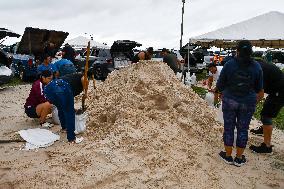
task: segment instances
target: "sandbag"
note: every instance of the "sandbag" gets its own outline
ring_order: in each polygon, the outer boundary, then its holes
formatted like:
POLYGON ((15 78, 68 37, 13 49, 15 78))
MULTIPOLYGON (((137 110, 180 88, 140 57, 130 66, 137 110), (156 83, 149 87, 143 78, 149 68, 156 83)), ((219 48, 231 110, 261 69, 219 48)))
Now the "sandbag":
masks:
POLYGON ((222 124, 224 124, 223 114, 222 109, 222 104, 220 104, 219 108, 217 110, 217 120, 222 124))
POLYGON ((76 114, 75 117, 75 134, 83 133, 86 129, 87 113, 85 112, 81 114, 76 114))
MULTIPOLYGON (((86 129, 86 127, 87 113, 85 112, 81 114, 75 114, 75 134, 83 133, 86 129)), ((52 115, 53 123, 59 125, 60 125, 60 119, 59 121, 58 111, 56 107, 57 106, 53 106, 52 111, 52 115)))
POLYGON ((210 106, 214 107, 214 93, 210 92, 209 92, 207 94, 206 92, 205 99, 205 100, 208 104, 210 106))
POLYGON ((53 105, 52 110, 52 119, 54 124, 59 125, 60 125, 60 119, 59 121, 58 111, 56 107, 56 106, 53 105))

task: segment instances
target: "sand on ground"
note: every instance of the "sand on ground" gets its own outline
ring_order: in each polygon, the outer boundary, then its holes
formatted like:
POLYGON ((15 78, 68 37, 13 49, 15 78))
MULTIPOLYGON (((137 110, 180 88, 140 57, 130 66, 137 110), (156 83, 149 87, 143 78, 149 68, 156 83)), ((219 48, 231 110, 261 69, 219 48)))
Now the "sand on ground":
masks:
MULTIPOLYGON (((284 135, 282 131, 274 129, 272 142, 274 146, 272 155, 260 155, 252 153, 246 148, 247 164, 241 167, 226 164, 218 157, 218 153, 223 149, 222 135, 223 127, 216 119, 216 111, 211 108, 188 87, 180 83, 170 69, 162 63, 152 62, 143 62, 125 69, 113 72, 104 83, 97 84, 97 90, 94 90, 91 84, 88 102, 88 114, 87 131, 82 135, 85 140, 79 144, 69 144, 66 139, 66 134, 59 131, 61 126, 57 125, 50 129, 61 136, 60 140, 50 147, 27 151, 23 150, 23 142, 0 143, 0 188, 6 189, 13 188, 122 188, 262 188, 284 188, 284 135)), ((0 140, 7 140, 20 139, 16 132, 22 129, 35 128, 39 127, 38 121, 27 117, 24 112, 23 106, 31 88, 30 83, 13 87, 7 87, 0 90, 0 140)), ((250 135, 248 145, 261 143, 263 138, 250 135)), ((251 128, 261 125, 254 119, 251 124, 251 128)), ((80 97, 76 97, 77 107, 80 103, 80 97)))

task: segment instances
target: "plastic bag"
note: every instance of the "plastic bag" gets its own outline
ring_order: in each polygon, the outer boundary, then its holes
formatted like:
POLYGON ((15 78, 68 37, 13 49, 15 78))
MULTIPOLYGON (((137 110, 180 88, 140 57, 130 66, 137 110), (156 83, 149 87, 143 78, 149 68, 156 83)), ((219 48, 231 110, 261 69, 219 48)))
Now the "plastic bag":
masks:
POLYGON ((220 104, 219 108, 217 110, 217 120, 222 124, 224 124, 223 114, 222 109, 222 104, 220 104))
POLYGON ((193 75, 191 77, 191 81, 192 85, 196 85, 196 76, 194 72, 193 75))
POLYGON ((207 94, 206 92, 205 99, 205 100, 208 104, 210 106, 214 107, 214 94, 212 92, 208 92, 207 94))
POLYGON ((54 124, 59 125, 60 125, 60 122, 58 114, 58 110, 57 110, 56 106, 53 106, 52 109, 52 119, 54 124))
POLYGON ((182 72, 178 72, 177 71, 176 76, 178 79, 179 80, 181 80, 182 74, 182 72))
POLYGON ((76 114, 75 117, 75 134, 83 133, 86 129, 87 113, 85 112, 81 114, 76 114))

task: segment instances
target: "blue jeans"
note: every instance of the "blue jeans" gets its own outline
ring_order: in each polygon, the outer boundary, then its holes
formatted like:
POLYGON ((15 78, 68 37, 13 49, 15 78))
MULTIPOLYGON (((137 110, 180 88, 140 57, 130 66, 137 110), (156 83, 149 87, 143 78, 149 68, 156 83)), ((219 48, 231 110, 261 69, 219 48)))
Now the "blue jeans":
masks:
POLYGON ((224 123, 224 131, 223 136, 224 144, 227 146, 233 146, 234 140, 234 132, 235 126, 237 129, 237 135, 236 146, 240 148, 245 148, 247 144, 248 138, 248 131, 250 122, 254 112, 255 112, 255 104, 245 104, 236 102, 236 101, 229 98, 223 97, 222 102, 222 107, 224 123))
POLYGON ((72 64, 65 64, 61 66, 60 66, 59 70, 60 76, 63 76, 68 74, 72 74, 76 72, 76 69, 74 65, 72 64))
POLYGON ((56 106, 58 110, 58 114, 62 129, 67 129, 67 137, 68 141, 76 140, 75 139, 75 132, 74 134, 75 126, 75 118, 74 101, 73 94, 71 89, 68 83, 61 79, 54 79, 47 85, 46 86, 44 91, 46 98, 50 101, 56 106))

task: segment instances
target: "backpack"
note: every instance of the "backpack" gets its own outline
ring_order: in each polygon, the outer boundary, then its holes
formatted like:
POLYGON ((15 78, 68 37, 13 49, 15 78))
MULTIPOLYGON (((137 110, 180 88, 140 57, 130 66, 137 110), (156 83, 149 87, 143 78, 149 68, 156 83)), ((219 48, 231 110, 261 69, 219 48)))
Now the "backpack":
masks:
POLYGON ((233 73, 231 78, 230 79, 228 87, 229 91, 232 92, 233 95, 238 96, 243 96, 247 95, 250 91, 253 91, 253 80, 252 73, 249 69, 249 66, 241 64, 239 64, 239 68, 233 73))

